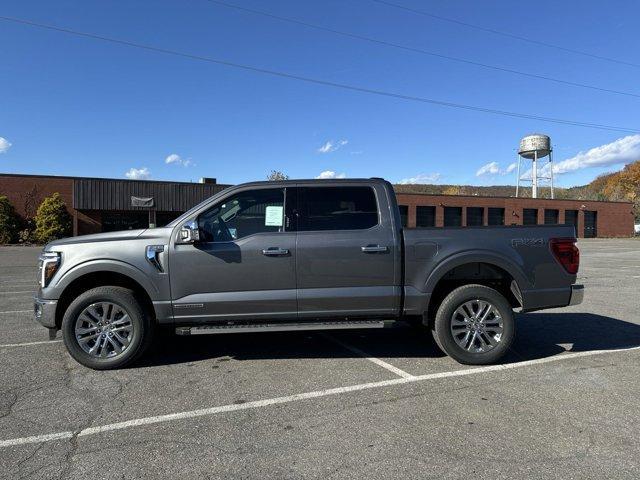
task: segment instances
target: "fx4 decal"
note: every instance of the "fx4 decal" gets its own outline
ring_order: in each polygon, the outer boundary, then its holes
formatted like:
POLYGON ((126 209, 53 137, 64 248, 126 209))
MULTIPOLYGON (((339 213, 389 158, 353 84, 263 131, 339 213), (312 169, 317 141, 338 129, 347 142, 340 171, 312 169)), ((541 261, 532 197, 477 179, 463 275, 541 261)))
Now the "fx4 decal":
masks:
POLYGON ((544 246, 544 238, 517 238, 511 240, 511 245, 515 248, 522 246, 531 247, 540 247, 544 246))

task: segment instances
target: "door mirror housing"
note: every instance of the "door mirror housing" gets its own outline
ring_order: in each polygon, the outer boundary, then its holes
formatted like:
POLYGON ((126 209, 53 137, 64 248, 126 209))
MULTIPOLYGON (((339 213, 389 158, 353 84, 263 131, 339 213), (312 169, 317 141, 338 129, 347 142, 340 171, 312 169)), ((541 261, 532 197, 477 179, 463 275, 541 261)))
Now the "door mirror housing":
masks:
POLYGON ((180 230, 178 239, 178 243, 187 244, 197 243, 200 239, 200 235, 198 221, 192 220, 183 225, 180 230))

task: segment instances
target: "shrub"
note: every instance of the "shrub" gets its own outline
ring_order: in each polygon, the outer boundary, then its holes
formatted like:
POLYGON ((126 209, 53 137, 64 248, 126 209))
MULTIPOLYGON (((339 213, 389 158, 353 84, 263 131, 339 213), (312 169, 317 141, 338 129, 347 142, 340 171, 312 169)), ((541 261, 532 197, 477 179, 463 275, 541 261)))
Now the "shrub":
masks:
POLYGON ((19 225, 18 217, 13 206, 11 204, 6 196, 0 196, 0 244, 9 243, 15 240, 18 231, 19 225))
POLYGON ((58 192, 44 199, 38 208, 35 219, 36 226, 35 235, 36 239, 42 243, 46 243, 56 239, 62 238, 70 235, 71 231, 71 218, 62 199, 58 192))

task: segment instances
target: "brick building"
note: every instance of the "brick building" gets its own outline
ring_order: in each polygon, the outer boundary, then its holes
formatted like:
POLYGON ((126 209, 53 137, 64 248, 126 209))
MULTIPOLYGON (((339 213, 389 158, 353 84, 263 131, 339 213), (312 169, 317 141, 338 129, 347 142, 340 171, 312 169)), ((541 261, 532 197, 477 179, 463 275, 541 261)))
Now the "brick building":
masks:
POLYGON ((530 198, 435 195, 425 194, 408 194, 398 193, 397 198, 404 224, 410 227, 428 227, 492 225, 575 224, 578 237, 629 237, 634 235, 634 216, 631 202, 608 202, 602 201, 534 199, 530 198))
MULTIPOLYGON (((61 195, 73 219, 73 235, 136 228, 145 228, 151 225, 162 226, 193 206, 229 186, 216 183, 215 179, 203 179, 198 183, 90 178, 8 174, 0 174, 0 195, 6 195, 20 216, 32 217, 43 198, 57 192, 61 195)), ((631 203, 572 200, 559 200, 501 197, 461 196, 398 193, 397 197, 404 225, 411 227, 426 227, 492 225, 575 224, 578 237, 628 237, 634 235, 634 219, 631 203)))
POLYGON ((0 174, 0 195, 6 195, 21 217, 32 217, 43 198, 57 192, 61 195, 73 220, 73 235, 79 235, 94 233, 165 225, 185 211, 228 186, 217 184, 215 179, 207 178, 201 179, 200 183, 72 177, 8 174, 0 174))

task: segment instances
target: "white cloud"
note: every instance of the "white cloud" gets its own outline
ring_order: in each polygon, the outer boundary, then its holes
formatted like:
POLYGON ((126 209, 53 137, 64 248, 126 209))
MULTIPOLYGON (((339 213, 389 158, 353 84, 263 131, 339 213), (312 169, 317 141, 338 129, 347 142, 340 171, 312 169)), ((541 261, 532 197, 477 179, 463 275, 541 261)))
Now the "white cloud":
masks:
POLYGON ((516 169, 517 165, 515 162, 508 165, 506 169, 501 168, 498 162, 493 161, 482 166, 476 173, 477 177, 485 176, 506 175, 512 173, 516 169))
POLYGON ((139 180, 145 180, 150 178, 151 173, 147 167, 139 168, 131 168, 124 174, 128 179, 139 180))
POLYGON ((335 171, 327 170, 322 172, 316 177, 314 178, 319 179, 339 179, 346 178, 346 174, 345 173, 341 173, 337 174, 335 171))
MULTIPOLYGON (((597 147, 595 147, 585 152, 580 152, 575 156, 557 163, 553 167, 554 175, 570 173, 587 168, 619 165, 623 165, 640 159, 640 134, 637 134, 617 139, 613 142, 597 147)), ((540 160, 546 162, 539 165, 538 176, 547 177, 549 176, 550 165, 547 158, 540 160)), ((530 167, 521 175, 521 179, 530 180, 532 176, 532 171, 530 167)))
POLYGON ((321 147, 317 149, 317 152, 322 154, 329 153, 333 152, 348 144, 348 140, 342 140, 335 142, 332 140, 328 140, 330 141, 325 142, 321 147))
POLYGON ((575 156, 557 163, 554 166, 554 173, 562 174, 586 168, 626 164, 640 159, 640 134, 636 134, 618 139, 608 144, 593 148, 585 152, 580 152, 575 156))
POLYGON ((433 173, 429 174, 419 174, 414 177, 402 179, 397 183, 401 184, 426 184, 435 183, 439 182, 442 177, 441 173, 433 173))
POLYGON ((5 153, 6 153, 11 146, 12 144, 7 140, 3 137, 0 137, 0 154, 5 153))
POLYGON ((494 161, 482 166, 476 173, 477 178, 478 177, 488 175, 495 175, 499 173, 500 172, 500 168, 498 163, 494 161))
POLYGON ((193 162, 189 159, 183 159, 180 155, 173 153, 169 155, 168 155, 165 160, 165 164, 170 164, 181 165, 185 167, 193 166, 193 162))

